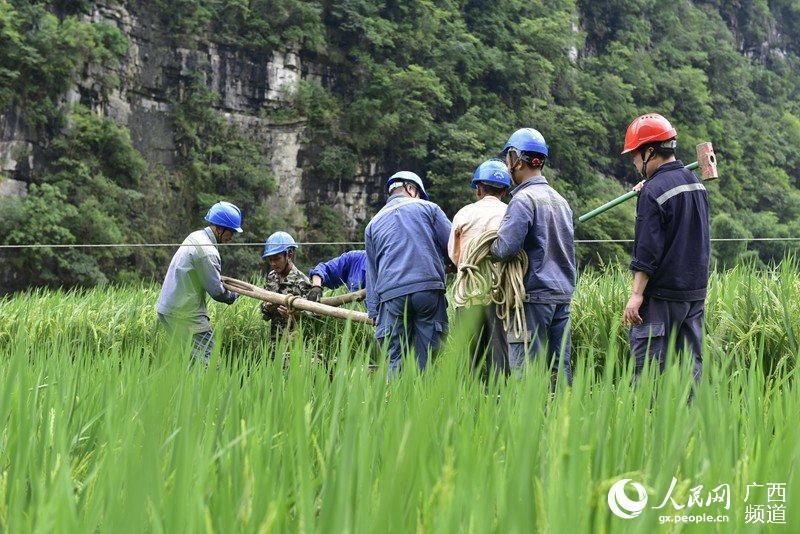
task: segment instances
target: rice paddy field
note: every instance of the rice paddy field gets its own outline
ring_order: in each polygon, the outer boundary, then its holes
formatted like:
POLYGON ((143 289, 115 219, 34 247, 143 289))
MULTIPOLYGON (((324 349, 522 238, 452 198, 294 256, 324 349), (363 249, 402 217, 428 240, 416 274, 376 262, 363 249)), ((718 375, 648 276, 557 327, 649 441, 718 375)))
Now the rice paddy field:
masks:
POLYGON ((549 371, 536 364, 522 377, 488 385, 471 374, 464 348, 465 332, 453 329, 442 352, 423 375, 408 365, 398 379, 387 383, 385 362, 367 327, 311 318, 304 319, 302 333, 278 342, 271 342, 255 301, 242 298, 232 306, 211 308, 219 344, 209 369, 188 368, 185 348, 170 346, 155 325, 156 286, 107 287, 71 292, 37 290, 0 299, 0 528, 8 532, 680 532, 800 532, 800 394, 795 376, 800 339, 800 265, 789 259, 771 271, 741 267, 713 276, 707 308, 706 372, 687 403, 693 384, 688 368, 676 362, 663 376, 647 375, 634 387, 625 329, 618 323, 628 292, 628 274, 618 270, 583 274, 573 306, 575 385, 550 391, 549 371))

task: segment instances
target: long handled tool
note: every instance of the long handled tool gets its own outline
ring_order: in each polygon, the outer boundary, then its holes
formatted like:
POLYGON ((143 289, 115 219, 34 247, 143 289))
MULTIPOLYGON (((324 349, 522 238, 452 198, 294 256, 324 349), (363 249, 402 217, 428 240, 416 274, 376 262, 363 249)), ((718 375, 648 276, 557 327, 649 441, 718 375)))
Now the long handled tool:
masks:
POLYGON ((259 287, 240 280, 228 277, 222 277, 222 281, 225 288, 231 291, 273 304, 286 306, 289 310, 294 309, 310 312, 314 314, 332 317, 344 320, 350 320, 370 325, 374 324, 366 313, 343 309, 311 301, 292 295, 285 295, 268 291, 259 287))
MULTIPOLYGON (((698 161, 686 165, 686 169, 691 170, 700 169, 701 173, 701 177, 703 181, 709 181, 718 178, 715 154, 711 142, 700 143, 696 148, 698 161)), ((638 191, 630 191, 583 215, 578 218, 579 222, 585 222, 602 213, 638 195, 638 191)))

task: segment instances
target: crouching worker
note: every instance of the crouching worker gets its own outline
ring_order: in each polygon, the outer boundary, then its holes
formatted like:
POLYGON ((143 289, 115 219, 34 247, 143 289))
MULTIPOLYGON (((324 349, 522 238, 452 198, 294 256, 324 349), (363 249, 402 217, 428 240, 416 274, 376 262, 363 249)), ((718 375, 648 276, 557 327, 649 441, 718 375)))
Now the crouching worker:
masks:
POLYGON ((512 370, 522 369, 527 361, 546 353, 554 385, 558 370, 563 370, 568 384, 572 384, 571 351, 571 335, 569 330, 570 304, 576 281, 576 272, 572 210, 565 199, 549 185, 542 173, 549 152, 544 137, 535 129, 523 128, 514 133, 509 139, 502 152, 515 186, 504 219, 500 226, 497 239, 491 248, 492 255, 501 260, 511 260, 523 249, 528 257, 528 269, 524 276, 526 332, 522 339, 509 336, 509 359, 512 370))
MULTIPOLYGON (((298 246, 292 236, 285 232, 280 231, 274 233, 267 238, 262 258, 268 262, 271 269, 267 277, 266 290, 277 293, 305 298, 310 288, 310 282, 307 276, 296 267, 294 263, 295 253, 298 246)), ((274 337, 293 325, 297 320, 297 312, 289 310, 286 306, 262 302, 261 307, 263 319, 270 322, 271 331, 274 337)))
POLYGON ((192 336, 191 363, 201 360, 207 367, 214 344, 213 332, 206 306, 206 293, 215 300, 231 305, 239 295, 225 289, 221 281, 221 260, 216 244, 229 242, 234 235, 242 232, 241 225, 242 218, 240 209, 229 202, 219 202, 211 207, 204 219, 211 224, 205 228, 191 233, 183 242, 171 260, 162 288, 156 308, 160 324, 164 326, 171 335, 177 337, 192 336))
MULTIPOLYGON (((507 193, 511 183, 511 179, 505 164, 501 160, 493 159, 482 163, 475 171, 471 182, 477 201, 464 207, 458 211, 453 220, 448 246, 449 255, 459 269, 463 266, 465 253, 470 243, 486 231, 498 229, 506 212, 506 204, 501 200, 507 193)), ((469 332, 471 337, 469 345, 473 368, 477 370, 485 369, 487 374, 504 375, 509 371, 507 341, 503 323, 497 316, 495 305, 491 303, 491 296, 487 296, 486 300, 478 305, 456 307, 456 316, 463 329, 472 326, 469 332)))
POLYGON ((348 291, 354 292, 366 287, 366 251, 354 250, 345 253, 326 262, 321 262, 310 271, 311 288, 307 296, 308 300, 319 302, 322 295, 322 288, 335 289, 343 285, 347 287, 348 291))
POLYGON ((401 368, 404 354, 410 354, 413 347, 419 369, 425 370, 430 352, 437 349, 446 331, 448 322, 445 292, 445 263, 447 256, 447 245, 451 224, 442 210, 429 200, 421 179, 414 172, 402 171, 390 177, 386 184, 387 202, 366 227, 365 238, 367 259, 366 300, 368 314, 376 323, 376 339, 381 343, 388 339, 389 377, 396 375, 401 368))
POLYGON ((710 231, 708 195, 703 183, 675 157, 677 132, 665 118, 654 113, 636 118, 628 127, 622 154, 631 156, 633 164, 644 180, 637 202, 637 212, 632 260, 630 266, 634 276, 631 293, 623 314, 623 322, 631 327, 630 342, 635 361, 635 378, 639 377, 648 357, 657 361, 660 371, 664 371, 670 336, 674 336, 674 349, 692 356, 695 380, 701 379, 703 323, 710 260, 710 231))

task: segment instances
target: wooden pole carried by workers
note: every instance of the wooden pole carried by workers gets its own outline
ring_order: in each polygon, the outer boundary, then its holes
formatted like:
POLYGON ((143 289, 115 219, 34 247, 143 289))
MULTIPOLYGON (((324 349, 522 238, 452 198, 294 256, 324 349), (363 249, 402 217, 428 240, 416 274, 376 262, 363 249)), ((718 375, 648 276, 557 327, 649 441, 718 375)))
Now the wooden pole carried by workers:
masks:
POLYGON ((277 305, 283 305, 290 309, 305 311, 315 314, 372 325, 375 325, 366 313, 336 307, 311 301, 292 295, 285 295, 268 291, 252 284, 232 278, 223 276, 222 281, 225 288, 236 293, 277 305))
POLYGON ((320 303, 337 307, 342 305, 348 303, 364 300, 366 296, 366 289, 361 289, 361 290, 350 293, 329 297, 320 298, 320 303))

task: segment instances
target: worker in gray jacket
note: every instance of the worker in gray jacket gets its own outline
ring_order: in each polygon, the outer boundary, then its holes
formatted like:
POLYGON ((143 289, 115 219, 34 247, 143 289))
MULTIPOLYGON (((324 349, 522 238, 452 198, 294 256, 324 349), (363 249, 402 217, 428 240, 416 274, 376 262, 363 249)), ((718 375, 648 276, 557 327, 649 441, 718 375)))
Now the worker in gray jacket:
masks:
POLYGON ((183 242, 171 260, 156 308, 160 323, 174 336, 192 335, 192 364, 201 358, 204 364, 208 364, 214 344, 213 333, 206 306, 206 292, 216 301, 232 304, 239 295, 225 289, 221 281, 221 260, 216 244, 230 242, 234 234, 242 233, 241 225, 242 217, 240 209, 229 202, 218 202, 211 207, 204 219, 210 223, 206 228, 191 233, 183 242))
POLYGON ((514 133, 507 142, 502 153, 515 186, 505 216, 498 230, 498 237, 491 247, 491 254, 502 261, 511 260, 523 249, 528 257, 528 268, 524 276, 526 332, 522 339, 516 338, 509 332, 509 362, 512 370, 521 369, 528 360, 546 354, 552 374, 551 379, 554 385, 558 370, 563 370, 568 383, 572 382, 570 354, 571 344, 569 327, 570 305, 576 282, 576 269, 572 212, 566 200, 549 185, 542 172, 549 150, 543 137, 536 129, 524 128, 514 133))

